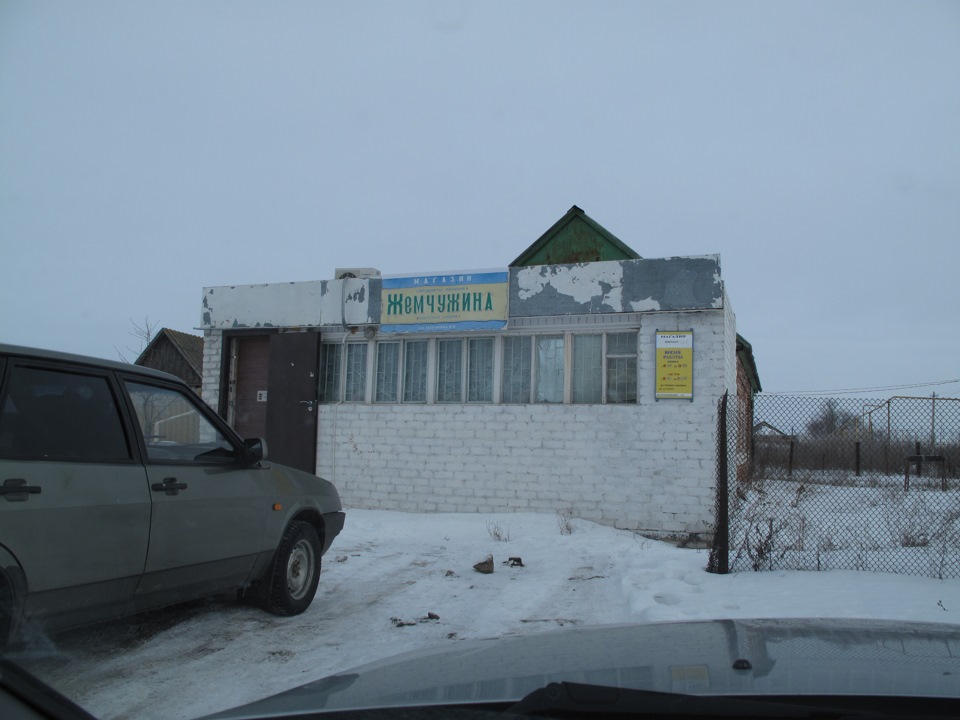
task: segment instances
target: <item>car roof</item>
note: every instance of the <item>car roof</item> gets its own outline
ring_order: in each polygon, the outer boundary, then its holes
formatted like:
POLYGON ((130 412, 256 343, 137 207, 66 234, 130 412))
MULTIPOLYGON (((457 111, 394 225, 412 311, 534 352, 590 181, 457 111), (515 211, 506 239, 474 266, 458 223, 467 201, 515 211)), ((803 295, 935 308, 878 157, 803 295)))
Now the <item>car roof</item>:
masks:
POLYGON ((0 356, 11 356, 62 362, 67 362, 102 369, 107 369, 156 378, 183 384, 181 379, 169 373, 129 363, 51 350, 0 343, 0 356))

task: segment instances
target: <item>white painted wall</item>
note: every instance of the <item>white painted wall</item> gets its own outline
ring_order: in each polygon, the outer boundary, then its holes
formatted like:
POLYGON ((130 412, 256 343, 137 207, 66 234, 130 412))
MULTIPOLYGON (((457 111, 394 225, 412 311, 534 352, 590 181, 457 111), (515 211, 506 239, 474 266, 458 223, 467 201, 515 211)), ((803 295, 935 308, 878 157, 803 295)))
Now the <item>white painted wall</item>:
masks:
MULTIPOLYGON (((347 507, 436 512, 572 511, 578 517, 662 537, 712 533, 716 463, 717 405, 724 391, 736 394, 736 321, 724 290, 721 306, 689 311, 651 311, 639 316, 639 399, 637 405, 512 405, 320 404, 316 473, 335 482, 347 507), (694 329, 694 400, 655 400, 655 330, 685 330, 694 329)), ((205 289, 204 400, 218 406, 224 329, 312 324, 335 314, 341 323, 345 295, 370 320, 369 296, 353 286, 367 281, 349 281, 351 286, 323 282, 205 289)), ((577 318, 561 316, 525 319, 517 328, 578 332, 577 318)), ((594 268, 588 266, 584 279, 599 288, 594 268)), ((583 322, 582 331, 615 330, 583 322)), ((636 323, 636 318, 615 314, 621 321, 636 323)))
POLYGON ((223 344, 223 333, 219 330, 204 330, 204 337, 202 383, 201 398, 214 409, 218 408, 220 396, 220 380, 223 344))
POLYGON ((684 313, 660 313, 646 317, 641 327, 639 361, 640 399, 637 405, 369 405, 350 403, 320 406, 317 472, 337 484, 346 507, 433 512, 495 512, 572 510, 575 516, 652 535, 671 536, 713 532, 717 401, 728 383, 728 365, 735 362, 735 345, 727 344, 727 314, 720 310, 684 313), (694 329, 694 400, 654 400, 655 329, 694 329))
POLYGON ((239 329, 314 327, 324 325, 364 325, 379 322, 371 314, 379 311, 378 303, 370 303, 375 288, 379 286, 379 279, 351 279, 207 287, 203 291, 202 326, 205 330, 214 329, 224 330, 239 329))

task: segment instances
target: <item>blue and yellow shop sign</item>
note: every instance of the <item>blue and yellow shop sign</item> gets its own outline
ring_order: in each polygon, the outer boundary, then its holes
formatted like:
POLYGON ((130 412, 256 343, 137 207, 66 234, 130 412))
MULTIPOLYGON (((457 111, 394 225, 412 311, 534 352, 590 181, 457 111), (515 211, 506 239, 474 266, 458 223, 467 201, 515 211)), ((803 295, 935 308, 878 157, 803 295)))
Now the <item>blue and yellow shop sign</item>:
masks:
POLYGON ((507 322, 508 271, 483 271, 434 275, 422 275, 384 278, 382 285, 381 332, 439 332, 473 330, 492 330, 504 328, 507 322))

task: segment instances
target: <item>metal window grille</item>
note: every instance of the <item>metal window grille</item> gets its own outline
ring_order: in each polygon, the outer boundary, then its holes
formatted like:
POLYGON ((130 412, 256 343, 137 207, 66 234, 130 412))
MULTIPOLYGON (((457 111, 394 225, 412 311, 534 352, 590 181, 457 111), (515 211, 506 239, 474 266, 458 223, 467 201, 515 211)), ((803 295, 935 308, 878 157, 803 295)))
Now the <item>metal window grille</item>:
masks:
POLYGON ((346 347, 346 370, 344 400, 350 402, 361 402, 365 401, 366 379, 367 351, 368 347, 367 343, 348 343, 346 347))
POLYGON ((605 399, 607 403, 637 403, 637 333, 618 333, 606 335, 606 390, 605 399))
POLYGON ((439 340, 437 344, 437 402, 454 403, 462 401, 461 393, 463 370, 463 342, 460 338, 450 340, 439 340))
POLYGON ((323 343, 321 349, 321 402, 338 402, 340 398, 341 358, 341 344, 323 343))
POLYGON ((428 345, 427 341, 405 341, 404 346, 403 395, 403 402, 426 402, 427 353, 428 345))
POLYGON ((600 403, 602 399, 602 375, 603 369, 602 354, 603 336, 599 334, 593 335, 573 335, 572 382, 572 403, 600 403))
POLYGON ((468 402, 493 402, 493 347, 494 343, 492 338, 473 338, 468 340, 467 397, 468 402))
POLYGON ((399 384, 400 342, 377 342, 375 401, 380 402, 396 402, 398 398, 399 384))
POLYGON ((502 383, 502 403, 529 403, 531 399, 532 375, 532 336, 505 336, 503 340, 502 383))

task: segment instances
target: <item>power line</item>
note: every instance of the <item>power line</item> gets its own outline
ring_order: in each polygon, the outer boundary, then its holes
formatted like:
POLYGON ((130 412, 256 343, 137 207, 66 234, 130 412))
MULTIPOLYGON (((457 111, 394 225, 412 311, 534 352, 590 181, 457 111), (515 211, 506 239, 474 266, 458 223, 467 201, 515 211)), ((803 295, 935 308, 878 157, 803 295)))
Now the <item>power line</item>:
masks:
POLYGON ((800 390, 769 392, 763 393, 766 395, 797 395, 812 396, 823 395, 856 394, 871 392, 885 392, 926 387, 931 387, 956 383, 960 383, 960 379, 947 380, 922 383, 888 386, 881 386, 861 388, 849 388, 841 389, 816 391, 812 390, 800 390))

